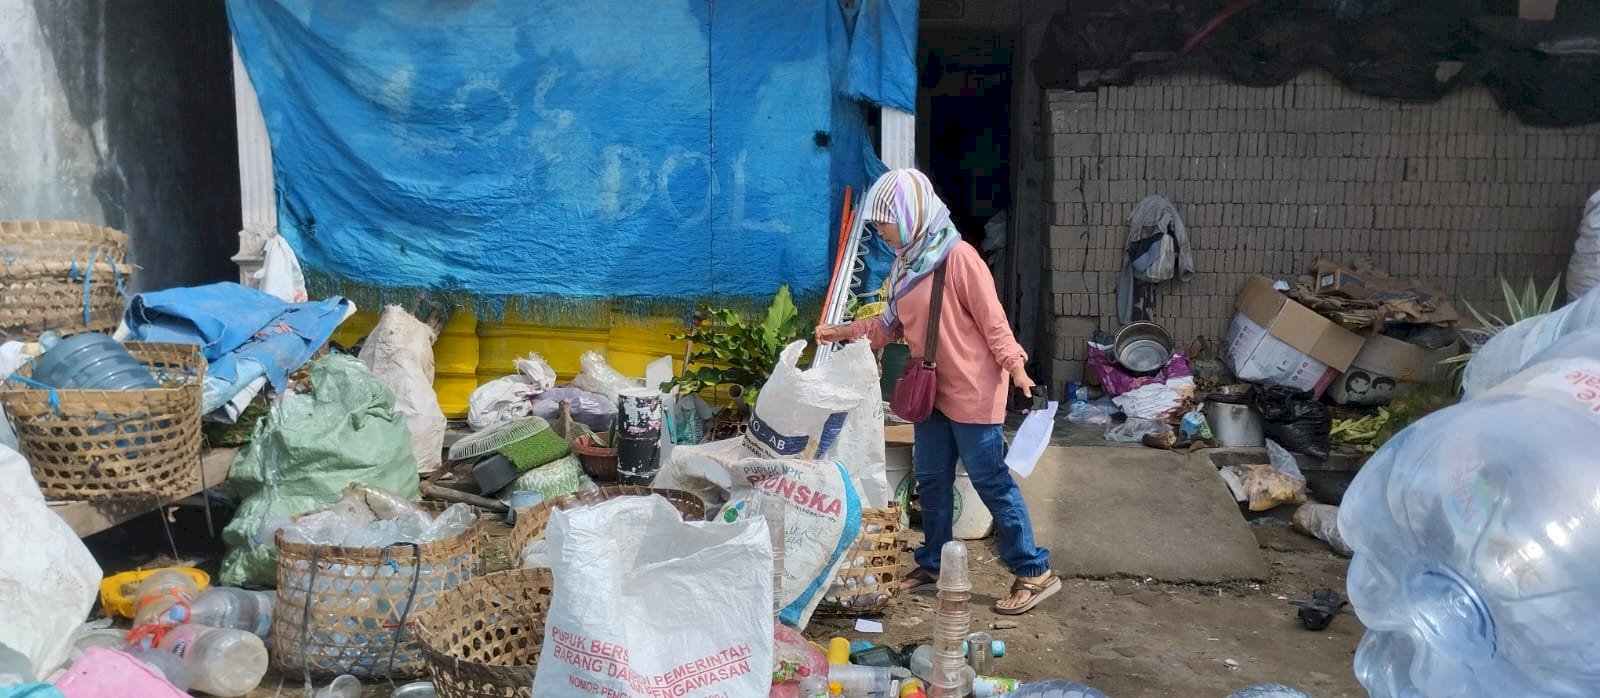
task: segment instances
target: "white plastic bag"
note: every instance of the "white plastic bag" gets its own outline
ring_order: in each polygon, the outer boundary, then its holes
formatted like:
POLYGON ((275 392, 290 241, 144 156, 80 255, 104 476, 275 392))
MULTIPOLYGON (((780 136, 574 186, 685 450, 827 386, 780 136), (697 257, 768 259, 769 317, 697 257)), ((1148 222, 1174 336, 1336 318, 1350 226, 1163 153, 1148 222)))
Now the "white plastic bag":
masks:
POLYGON ((785 546, 780 619, 786 625, 803 630, 823 596, 823 591, 845 559, 846 552, 860 534, 862 505, 845 469, 839 463, 809 460, 745 458, 734 463, 733 474, 736 484, 731 499, 722 507, 720 519, 730 521, 762 518, 765 503, 774 500, 784 503, 785 546))
POLYGON ((440 465, 447 422, 433 387, 435 364, 433 350, 434 333, 430 327, 415 318, 399 306, 391 305, 384 309, 379 322, 366 341, 358 358, 370 368, 374 377, 388 387, 394 394, 396 410, 404 414, 411 437, 411 446, 420 473, 430 473, 440 465))
POLYGON ((527 356, 515 360, 514 365, 519 374, 526 379, 526 383, 538 393, 542 393, 555 387, 558 379, 555 371, 543 357, 536 352, 530 352, 527 356))
POLYGON ((1332 549, 1341 556, 1352 557, 1352 550, 1343 539, 1338 528, 1338 506, 1309 502, 1298 507, 1292 517, 1292 525, 1295 530, 1318 539, 1329 544, 1332 549))
POLYGON ((268 239, 263 248, 263 262, 261 268, 252 274, 253 287, 290 303, 299 303, 308 301, 308 295, 301 267, 293 250, 281 236, 275 235, 268 239))
POLYGON ((1566 286, 1568 298, 1579 298, 1600 284, 1600 191, 1597 191, 1588 199, 1566 275, 1566 286))
POLYGON ((57 514, 51 511, 35 483, 29 464, 17 451, 0 446, 0 512, 5 512, 0 528, 0 607, 7 615, 0 627, 0 642, 27 657, 36 676, 45 676, 67 659, 73 632, 83 623, 96 600, 102 576, 100 567, 76 534, 57 514))
POLYGON ((583 353, 580 358, 581 370, 580 374, 574 377, 571 384, 575 387, 603 395, 613 403, 617 403, 620 391, 643 386, 642 381, 631 379, 614 369, 599 352, 592 350, 583 353))
POLYGON ((1499 332, 1473 354, 1463 373, 1463 399, 1468 400, 1476 398, 1523 369, 1526 363, 1536 355, 1565 337, 1592 327, 1600 327, 1600 287, 1596 287, 1577 300, 1552 312, 1523 320, 1499 332))
POLYGON ((797 340, 784 349, 771 376, 761 389, 744 441, 753 455, 769 458, 836 459, 845 465, 868 507, 884 507, 889 500, 884 449, 882 404, 875 359, 866 343, 854 343, 834 352, 827 361, 803 371, 796 365, 807 343, 797 340))
POLYGON ((468 424, 474 431, 480 431, 502 423, 535 415, 534 402, 539 394, 520 376, 508 376, 488 382, 474 390, 469 399, 468 424))
POLYGON ((687 522, 660 497, 625 497, 588 507, 553 512, 548 534, 554 589, 532 694, 540 696, 670 696, 677 698, 766 696, 771 688, 773 642, 771 545, 764 519, 737 523, 687 522))

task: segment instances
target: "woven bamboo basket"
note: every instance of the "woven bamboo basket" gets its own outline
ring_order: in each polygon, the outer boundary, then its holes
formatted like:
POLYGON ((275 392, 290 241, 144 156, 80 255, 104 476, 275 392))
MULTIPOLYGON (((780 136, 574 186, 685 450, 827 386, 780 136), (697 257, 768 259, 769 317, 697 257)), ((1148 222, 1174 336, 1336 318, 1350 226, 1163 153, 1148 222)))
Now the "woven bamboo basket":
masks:
POLYGON ((436 604, 418 619, 416 635, 436 690, 442 698, 530 698, 536 666, 541 650, 554 581, 548 569, 518 569, 492 573, 470 580, 455 589, 441 594, 436 604))
MULTIPOLYGON (((380 548, 321 546, 287 541, 280 530, 275 541, 279 552, 277 598, 273 617, 271 658, 278 669, 285 674, 324 677, 350 674, 359 678, 401 678, 421 676, 427 667, 412 630, 418 616, 433 606, 443 593, 461 586, 483 569, 481 522, 456 537, 420 544, 396 544, 380 548)), ((445 507, 426 502, 422 506, 435 515, 445 507)))
POLYGON ((893 506, 887 508, 863 509, 861 532, 856 542, 845 553, 846 558, 835 577, 833 584, 816 610, 817 614, 852 617, 877 614, 883 611, 897 592, 899 581, 903 572, 901 565, 902 546, 899 507, 893 506))
MULTIPOLYGON (((28 459, 41 491, 47 499, 91 501, 153 499, 157 501, 188 496, 200 488, 202 382, 206 365, 194 345, 129 342, 124 346, 167 386, 159 389, 107 391, 33 388, 13 379, 0 386, 0 399, 16 431, 22 452, 28 459)), ((16 375, 31 379, 32 364, 25 364, 16 375)))
MULTIPOLYGON (((543 538, 553 510, 567 507, 577 500, 577 494, 546 500, 533 507, 517 511, 511 538, 511 553, 513 560, 520 560, 522 551, 530 544, 543 538)), ((649 488, 638 486, 619 485, 599 488, 602 498, 606 500, 627 496, 660 496, 666 498, 683 516, 686 521, 705 521, 708 516, 703 501, 694 494, 678 490, 649 488)))
POLYGON ((0 221, 0 334, 11 336, 31 336, 48 330, 64 336, 89 331, 110 332, 116 328, 124 307, 122 287, 131 277, 133 268, 125 263, 129 237, 117 230, 85 223, 56 221, 0 221))

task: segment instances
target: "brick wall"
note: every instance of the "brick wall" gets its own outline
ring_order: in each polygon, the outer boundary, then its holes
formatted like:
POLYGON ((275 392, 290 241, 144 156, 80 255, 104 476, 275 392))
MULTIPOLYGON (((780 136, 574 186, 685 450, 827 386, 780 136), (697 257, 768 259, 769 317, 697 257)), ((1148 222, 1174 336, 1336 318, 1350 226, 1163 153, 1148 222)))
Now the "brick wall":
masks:
POLYGON ((1498 111, 1487 91, 1473 88, 1428 105, 1384 101, 1356 94, 1321 73, 1306 73, 1285 86, 1259 89, 1233 85, 1211 76, 1169 76, 1090 93, 1050 91, 1050 208, 1048 293, 1054 304, 1054 381, 1080 377, 1086 339, 1097 328, 1113 331, 1117 328, 1114 293, 1127 235, 1125 216, 1139 199, 1159 193, 1174 201, 1190 230, 1197 272, 1189 283, 1169 282, 1158 287, 1152 315, 1182 341, 1225 333, 1237 290, 1250 272, 1285 277, 1305 272, 1318 257, 1339 261, 1365 256, 1392 273, 1434 284, 1482 309, 1499 297, 1497 277, 1546 283, 1564 270, 1585 200, 1600 184, 1600 127, 1557 130, 1529 127, 1498 111))

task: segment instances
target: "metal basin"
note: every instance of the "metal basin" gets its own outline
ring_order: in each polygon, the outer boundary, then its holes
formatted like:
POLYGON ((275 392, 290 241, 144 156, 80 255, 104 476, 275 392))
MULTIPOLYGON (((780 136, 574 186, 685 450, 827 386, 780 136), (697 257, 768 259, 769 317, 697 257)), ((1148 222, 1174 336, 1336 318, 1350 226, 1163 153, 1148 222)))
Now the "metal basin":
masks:
POLYGON ((1126 326, 1118 332, 1113 347, 1113 356, 1119 365, 1135 374, 1149 374, 1160 370, 1173 357, 1174 343, 1169 333, 1159 325, 1149 322, 1136 322, 1126 326))
POLYGON ((431 682, 425 681, 419 681, 400 686, 394 690, 391 694, 393 698, 436 698, 437 694, 435 687, 431 682))

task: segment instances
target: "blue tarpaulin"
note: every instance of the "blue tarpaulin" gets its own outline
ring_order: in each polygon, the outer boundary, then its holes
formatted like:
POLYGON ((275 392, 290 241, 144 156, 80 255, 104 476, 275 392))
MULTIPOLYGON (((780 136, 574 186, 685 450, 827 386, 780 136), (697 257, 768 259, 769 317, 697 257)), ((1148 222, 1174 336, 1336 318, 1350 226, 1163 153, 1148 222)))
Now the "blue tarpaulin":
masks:
POLYGON ((611 307, 646 309, 714 298, 766 299, 784 282, 800 296, 819 296, 828 281, 843 186, 864 187, 880 165, 870 151, 864 102, 910 109, 914 100, 917 0, 822 2, 679 0, 479 0, 468 3, 431 0, 228 0, 230 18, 240 55, 258 94, 272 142, 281 231, 313 275, 340 281, 339 289, 372 306, 362 294, 423 288, 463 293, 477 300, 480 313, 512 299, 544 316, 582 316, 614 297, 611 307))

